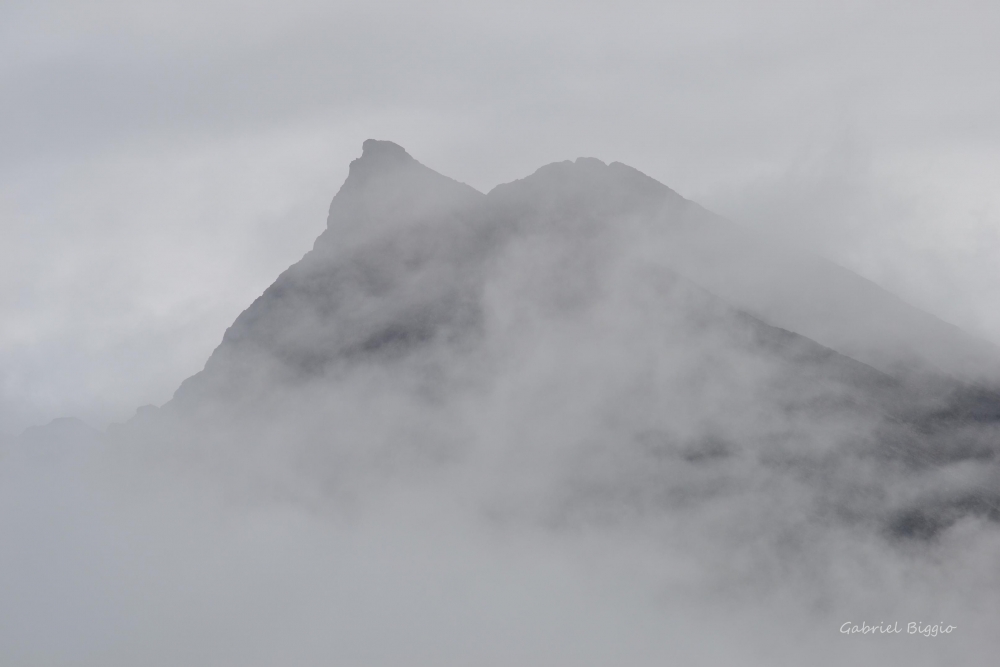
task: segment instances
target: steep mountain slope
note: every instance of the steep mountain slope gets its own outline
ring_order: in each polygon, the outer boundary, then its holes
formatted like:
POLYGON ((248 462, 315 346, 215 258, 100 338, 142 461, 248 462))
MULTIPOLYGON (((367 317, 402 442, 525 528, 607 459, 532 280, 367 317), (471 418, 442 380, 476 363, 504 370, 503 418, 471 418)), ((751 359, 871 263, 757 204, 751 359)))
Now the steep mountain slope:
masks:
POLYGON ((251 384, 266 388, 272 381, 317 375, 334 360, 397 352, 429 340, 448 327, 455 336, 475 323, 476 312, 469 300, 470 281, 483 251, 480 227, 473 222, 484 195, 422 166, 394 143, 366 140, 362 157, 352 162, 348 178, 331 204, 327 228, 304 258, 284 272, 232 325, 202 372, 182 383, 174 402, 182 402, 246 390, 251 384))
MULTIPOLYGON (((74 420, 60 420, 0 442, 0 654, 18 664, 457 664, 742 664, 755 658, 762 664, 980 664, 995 646, 1000 607, 1000 396, 986 384, 965 383, 933 369, 942 359, 924 360, 922 373, 870 365, 776 323, 783 317, 821 332, 831 321, 846 342, 867 344, 879 318, 943 330, 942 349, 964 353, 963 338, 856 277, 783 251, 705 212, 635 169, 590 159, 554 164, 484 195, 424 168, 393 143, 368 141, 331 206, 328 227, 304 259, 288 269, 234 322, 202 371, 186 381, 166 407, 141 407, 132 421, 101 434, 74 420), (845 638, 838 627, 911 622, 927 623, 927 634, 845 638), (872 323, 838 322, 827 311, 856 315, 854 294, 874 309, 872 323), (18 661, 18 647, 54 645, 62 650, 18 661), (789 642, 803 647, 785 659, 774 648, 789 642)), ((870 344, 876 362, 908 341, 907 355, 919 352, 922 333, 899 327, 870 344)))
POLYGON ((545 209, 551 217, 555 206, 562 207, 556 217, 576 220, 588 216, 596 221, 625 218, 643 223, 644 241, 663 263, 726 300, 776 326, 787 328, 887 372, 943 374, 970 381, 1000 382, 1000 349, 912 306, 873 283, 825 259, 784 245, 776 239, 764 237, 710 212, 636 170, 620 163, 605 164, 591 158, 545 166, 527 179, 496 187, 488 197, 512 218, 528 219, 545 209))
MULTIPOLYGON (((534 245, 553 260, 528 299, 547 294, 552 312, 577 308, 600 297, 602 274, 609 266, 633 262, 679 281, 671 264, 656 255, 684 254, 662 245, 661 230, 676 225, 670 216, 683 218, 693 206, 667 187, 626 166, 589 159, 546 166, 527 179, 497 187, 487 196, 425 168, 393 143, 368 140, 362 157, 352 163, 349 177, 332 203, 328 226, 310 253, 280 276, 234 323, 202 372, 183 383, 175 402, 222 396, 323 375, 329 369, 356 360, 399 357, 432 344, 462 345, 486 334, 486 290, 505 279, 504 273, 532 267, 509 265, 508 258, 534 245)), ((739 316, 762 340, 787 341, 787 334, 751 317, 739 316)), ((828 359, 836 367, 855 363, 843 357, 836 362, 819 346, 805 357, 828 359)), ((727 308, 708 293, 698 293, 702 308, 727 308)))
POLYGON ((931 538, 963 519, 1000 519, 997 457, 1000 440, 1000 395, 941 375, 885 374, 903 359, 890 352, 923 353, 923 367, 989 350, 858 278, 822 261, 783 255, 629 167, 587 159, 549 165, 526 179, 497 187, 486 196, 421 166, 394 143, 368 141, 331 207, 329 225, 310 253, 287 271, 237 319, 202 371, 185 382, 160 416, 181 429, 180 439, 223 458, 222 468, 264 458, 266 485, 292 495, 369 494, 388 479, 451 470, 476 488, 476 502, 496 516, 528 516, 548 523, 709 511, 723 499, 741 498, 739 516, 776 538, 774 523, 793 533, 817 531, 826 522, 880 531, 895 538, 931 538), (784 318, 813 329, 884 364, 878 370, 775 324, 784 318), (774 505, 809 498, 776 517, 774 505), (856 328, 850 319, 862 311, 871 316, 856 328), (815 302, 822 317, 796 307, 815 302))
POLYGON ((331 206, 328 226, 308 255, 287 271, 234 323, 203 372, 183 384, 177 399, 194 392, 197 385, 213 382, 245 387, 247 378, 266 372, 316 374, 334 357, 354 357, 378 350, 398 350, 438 336, 459 336, 475 327, 480 314, 474 292, 482 286, 487 261, 498 256, 509 239, 557 228, 576 239, 611 226, 627 227, 643 257, 679 273, 740 308, 777 326, 794 331, 892 374, 909 371, 974 380, 1000 379, 1000 354, 988 344, 902 302, 875 285, 823 259, 789 252, 687 201, 663 185, 625 165, 589 159, 548 165, 526 179, 495 188, 488 197, 426 168, 393 143, 369 140, 331 206))

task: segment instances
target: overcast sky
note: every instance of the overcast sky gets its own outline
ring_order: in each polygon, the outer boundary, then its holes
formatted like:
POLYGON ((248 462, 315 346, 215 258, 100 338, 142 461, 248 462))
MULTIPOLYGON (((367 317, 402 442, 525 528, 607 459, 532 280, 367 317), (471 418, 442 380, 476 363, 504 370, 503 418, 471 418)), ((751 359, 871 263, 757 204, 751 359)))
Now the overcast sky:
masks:
POLYGON ((482 190, 524 176, 545 163, 584 155, 625 162, 736 221, 791 238, 877 281, 905 299, 1000 344, 1000 108, 1000 4, 993 2, 584 2, 422 3, 189 0, 166 2, 5 0, 0 11, 0 431, 9 433, 59 416, 76 415, 97 426, 127 418, 140 404, 165 402, 182 379, 199 370, 231 321, 286 267, 302 255, 325 225, 326 209, 366 137, 395 140, 426 165, 482 190))

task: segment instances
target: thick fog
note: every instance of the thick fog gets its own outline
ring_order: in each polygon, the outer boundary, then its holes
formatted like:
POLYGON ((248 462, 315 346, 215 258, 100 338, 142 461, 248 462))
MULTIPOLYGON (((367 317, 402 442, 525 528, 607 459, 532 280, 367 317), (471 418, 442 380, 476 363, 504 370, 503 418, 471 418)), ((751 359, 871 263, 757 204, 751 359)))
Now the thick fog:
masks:
POLYGON ((1000 651, 1000 394, 997 151, 997 10, 992 3, 616 3, 236 3, 14 2, 0 6, 0 535, 0 665, 712 665, 988 665, 1000 651))
POLYGON ((185 382, 172 400, 102 434, 68 419, 9 441, 2 465, 1 645, 10 664, 343 664, 697 664, 980 664, 996 652, 998 512, 998 394, 922 367, 894 376, 749 314, 678 272, 671 231, 704 211, 634 169, 590 159, 554 164, 484 195, 421 166, 394 144, 368 142, 330 208, 328 227, 309 252, 236 319, 202 371, 185 382), (844 624, 902 628, 899 634, 844 634, 844 624))
POLYGON ((753 2, 650 3, 538 2, 462 3, 209 1, 156 3, 7 0, 0 9, 0 272, 0 431, 8 434, 70 414, 98 426, 128 418, 136 404, 163 403, 182 380, 197 371, 236 315, 309 247, 323 227, 323 213, 362 141, 373 136, 396 140, 430 166, 485 191, 551 162, 587 156, 629 164, 728 218, 793 238, 966 330, 999 342, 996 294, 998 136, 997 7, 990 2, 753 2))

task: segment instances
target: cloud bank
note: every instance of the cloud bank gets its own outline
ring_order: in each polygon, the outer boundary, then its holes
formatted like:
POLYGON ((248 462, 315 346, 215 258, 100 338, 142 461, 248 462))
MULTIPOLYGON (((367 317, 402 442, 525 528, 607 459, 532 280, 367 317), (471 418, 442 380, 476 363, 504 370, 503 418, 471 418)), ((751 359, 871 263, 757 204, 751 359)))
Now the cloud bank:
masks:
POLYGON ((892 374, 765 321, 689 279, 660 249, 694 205, 636 171, 590 159, 555 164, 485 195, 426 169, 393 144, 371 142, 331 207, 328 227, 302 261, 288 270, 236 320, 202 371, 183 384, 172 401, 102 435, 74 422, 60 422, 7 443, 0 464, 0 530, 13 546, 0 555, 0 643, 15 664, 497 664, 802 664, 975 664, 995 652, 997 512, 997 397, 990 389, 941 374, 892 374), (949 635, 848 636, 838 630, 846 622, 957 625, 949 635))
POLYGON ((70 414, 100 426, 127 418, 137 404, 165 402, 181 380, 196 372, 239 311, 308 249, 322 227, 322 213, 361 141, 371 136, 393 137, 438 169, 485 191, 548 163, 588 154, 632 165, 729 218, 790 236, 939 316, 995 342, 1000 338, 993 302, 997 164, 996 9, 988 3, 864 3, 710 2, 695 6, 545 2, 491 4, 374 2, 361 7, 298 0, 282 3, 181 2, 140 8, 121 2, 13 2, 0 7, 0 89, 7 103, 0 112, 0 219, 0 316, 0 432, 11 433, 70 414))

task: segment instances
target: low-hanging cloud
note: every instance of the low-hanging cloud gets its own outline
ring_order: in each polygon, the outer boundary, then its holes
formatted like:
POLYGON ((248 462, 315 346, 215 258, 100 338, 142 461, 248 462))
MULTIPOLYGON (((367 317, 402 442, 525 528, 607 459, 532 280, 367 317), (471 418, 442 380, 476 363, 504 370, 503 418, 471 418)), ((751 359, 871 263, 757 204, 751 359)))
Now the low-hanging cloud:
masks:
POLYGON ((878 172, 892 170, 899 182, 872 181, 876 196, 941 192, 915 207, 930 240, 912 248, 913 230, 867 235, 846 250, 835 242, 818 249, 950 321, 997 341, 990 287, 997 282, 989 250, 994 216, 996 86, 996 9, 987 2, 927 3, 902 11, 892 2, 798 4, 771 0, 660 5, 545 2, 466 5, 448 1, 410 7, 393 1, 350 5, 312 2, 179 2, 138 7, 128 2, 13 2, 0 7, 1 144, 0 243, 3 330, 0 334, 0 432, 11 433, 69 414, 101 426, 121 419, 139 403, 160 402, 202 362, 234 315, 282 269, 308 249, 331 191, 360 142, 370 136, 395 137, 436 167, 484 190, 546 163, 587 154, 624 161, 735 220, 767 223, 755 210, 796 219, 796 233, 824 217, 829 198, 812 198, 812 209, 769 187, 767 178, 796 165, 796 156, 827 127, 855 127, 878 172), (851 261, 864 249, 866 262, 851 261))
POLYGON ((5 448, 0 523, 13 548, 3 551, 2 645, 16 664, 532 664, 687 663, 796 664, 973 663, 995 650, 996 576, 990 562, 998 540, 995 394, 951 381, 914 385, 746 313, 680 274, 662 259, 663 229, 691 205, 630 169, 589 160, 553 165, 485 196, 419 169, 408 191, 411 165, 389 144, 387 161, 402 160, 394 192, 422 196, 420 206, 400 206, 357 183, 367 163, 359 161, 312 253, 281 277, 233 326, 208 364, 163 409, 147 409, 103 439, 70 424, 28 434, 5 448), (954 624, 948 636, 844 636, 838 630, 844 622, 954 624))

